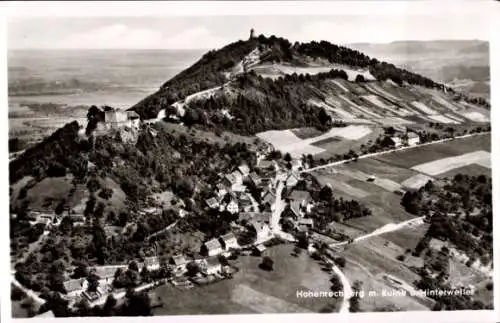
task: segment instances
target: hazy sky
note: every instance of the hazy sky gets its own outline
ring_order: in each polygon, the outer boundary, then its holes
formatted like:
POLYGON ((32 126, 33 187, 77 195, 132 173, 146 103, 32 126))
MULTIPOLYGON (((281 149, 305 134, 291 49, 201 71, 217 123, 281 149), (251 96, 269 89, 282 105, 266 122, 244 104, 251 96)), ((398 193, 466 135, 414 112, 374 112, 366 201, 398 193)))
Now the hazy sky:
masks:
POLYGON ((195 17, 191 16, 153 17, 34 17, 10 19, 8 26, 8 45, 9 49, 28 48, 50 48, 67 49, 71 48, 92 49, 116 49, 120 48, 143 49, 167 49, 218 48, 235 40, 247 38, 251 27, 255 28, 257 34, 282 36, 292 41, 326 40, 337 43, 370 42, 389 42, 398 40, 471 39, 489 40, 489 21, 483 17, 458 13, 452 15, 434 14, 398 16, 391 15, 383 16, 349 15, 327 16, 213 16, 195 17))

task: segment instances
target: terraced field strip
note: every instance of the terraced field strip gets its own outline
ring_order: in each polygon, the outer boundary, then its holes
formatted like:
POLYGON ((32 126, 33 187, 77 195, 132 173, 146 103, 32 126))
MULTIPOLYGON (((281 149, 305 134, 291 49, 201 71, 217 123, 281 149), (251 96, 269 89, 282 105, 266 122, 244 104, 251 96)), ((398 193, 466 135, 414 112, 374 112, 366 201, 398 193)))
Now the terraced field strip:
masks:
POLYGON ((471 164, 478 164, 487 168, 491 168, 491 154, 486 151, 474 151, 476 152, 467 153, 462 155, 451 157, 444 158, 412 167, 412 169, 432 176, 447 172, 456 168, 462 167, 471 164))
POLYGON ((458 124, 460 123, 443 115, 436 114, 438 115, 429 115, 428 118, 433 119, 431 120, 436 121, 440 123, 449 124, 458 124))
POLYGON ((361 113, 366 114, 374 118, 380 118, 381 116, 373 112, 368 109, 365 109, 365 108, 358 105, 352 101, 344 95, 339 95, 339 98, 343 100, 352 107, 356 109, 361 112, 361 113))
POLYGON ((391 100, 395 102, 400 102, 401 100, 402 99, 395 96, 388 92, 380 86, 379 85, 371 84, 366 84, 367 89, 368 88, 377 94, 391 100))
POLYGON ((418 109, 421 114, 425 114, 430 115, 438 114, 437 112, 428 107, 423 103, 419 101, 412 101, 410 104, 417 109, 418 109))
POLYGON ((350 92, 350 90, 340 82, 337 80, 331 80, 331 83, 335 84, 335 85, 343 91, 346 92, 350 92))
POLYGON ((376 106, 380 108, 390 112, 394 115, 400 116, 404 116, 407 114, 398 111, 395 109, 382 102, 378 96, 374 95, 364 95, 363 98, 364 98, 376 106))
POLYGON ((454 112, 455 112, 461 109, 443 98, 438 94, 432 91, 430 93, 435 101, 446 108, 454 112))

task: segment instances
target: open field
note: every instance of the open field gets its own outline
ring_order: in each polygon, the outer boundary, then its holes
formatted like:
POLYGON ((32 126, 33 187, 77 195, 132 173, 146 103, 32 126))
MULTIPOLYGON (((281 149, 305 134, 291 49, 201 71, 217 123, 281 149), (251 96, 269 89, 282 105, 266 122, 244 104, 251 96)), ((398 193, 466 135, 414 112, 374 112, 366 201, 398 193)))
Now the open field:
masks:
POLYGON ((417 147, 375 157, 376 160, 395 166, 405 168, 410 168, 417 165, 433 161, 438 159, 460 155, 472 152, 479 150, 490 151, 491 139, 490 133, 482 135, 457 139, 441 143, 417 147))
POLYGON ((469 175, 474 176, 485 175, 491 177, 492 172, 491 169, 477 164, 471 164, 464 166, 455 168, 446 172, 440 174, 435 177, 440 178, 451 178, 460 173, 469 175))
POLYGON ((377 270, 367 264, 358 262, 351 258, 347 258, 346 266, 343 270, 349 281, 359 280, 363 282, 362 290, 365 292, 365 296, 360 301, 360 307, 363 312, 368 312, 383 311, 387 309, 399 311, 416 311, 429 310, 428 308, 420 303, 414 298, 410 297, 388 296, 368 296, 368 291, 373 291, 380 294, 383 290, 389 290, 394 289, 379 275, 374 274, 377 270))
POLYGON ((451 157, 444 158, 421 164, 411 167, 416 171, 430 175, 438 175, 452 170, 458 168, 472 164, 477 164, 484 167, 491 168, 491 156, 489 152, 483 151, 477 151, 468 153, 451 157))
POLYGON ((413 250, 416 246, 420 240, 425 234, 429 228, 429 224, 422 224, 422 225, 405 228, 396 231, 385 233, 379 236, 380 237, 393 243, 398 245, 405 251, 409 249, 413 250))
POLYGON ((234 278, 209 285, 187 290, 179 289, 168 285, 162 286, 151 292, 153 298, 160 296, 165 307, 155 309, 155 315, 189 314, 226 314, 249 313, 295 312, 320 312, 338 301, 330 298, 296 298, 296 292, 302 290, 328 291, 330 287, 329 276, 326 272, 322 271, 320 264, 313 260, 304 252, 298 257, 291 256, 293 245, 280 245, 266 249, 266 255, 271 257, 275 262, 273 271, 265 271, 259 268, 261 257, 241 256, 234 262, 241 270, 235 274, 234 278))
MULTIPOLYGON (((359 140, 367 136, 372 133, 372 129, 370 127, 363 125, 350 125, 345 127, 336 127, 318 136, 302 139, 295 135, 292 130, 281 130, 283 131, 274 130, 258 133, 257 137, 273 145, 277 149, 283 152, 288 152, 294 157, 299 157, 303 154, 309 154, 316 155, 326 150, 315 145, 318 142, 324 142, 324 140, 331 138, 339 138, 340 142, 334 142, 333 145, 341 144, 345 141, 350 142, 359 140)), ((326 144, 327 146, 330 142, 326 144)))

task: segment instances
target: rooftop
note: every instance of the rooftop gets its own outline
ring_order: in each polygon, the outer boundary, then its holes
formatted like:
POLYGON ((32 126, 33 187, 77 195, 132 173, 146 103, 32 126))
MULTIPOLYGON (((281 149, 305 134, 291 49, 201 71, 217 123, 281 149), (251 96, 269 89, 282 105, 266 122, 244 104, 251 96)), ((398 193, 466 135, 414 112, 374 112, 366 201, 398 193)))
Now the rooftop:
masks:
POLYGON ((312 198, 309 192, 307 191, 298 190, 294 190, 288 195, 288 199, 293 200, 303 201, 306 200, 312 200, 312 198))
POLYGON ((205 246, 208 250, 212 250, 220 248, 223 248, 218 240, 219 239, 214 238, 210 240, 206 242, 205 241, 205 246))

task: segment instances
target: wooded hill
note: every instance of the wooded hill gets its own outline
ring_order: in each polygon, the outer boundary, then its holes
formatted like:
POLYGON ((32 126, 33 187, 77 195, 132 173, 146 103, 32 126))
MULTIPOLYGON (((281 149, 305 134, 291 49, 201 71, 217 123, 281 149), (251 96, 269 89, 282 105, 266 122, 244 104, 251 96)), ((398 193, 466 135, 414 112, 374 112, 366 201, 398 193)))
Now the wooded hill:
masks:
MULTIPOLYGON (((143 119, 155 118, 160 110, 164 109, 194 93, 220 86, 228 82, 232 86, 236 82, 240 82, 241 78, 235 78, 232 72, 235 66, 254 50, 259 49, 259 64, 282 63, 297 67, 306 66, 312 61, 321 62, 326 65, 336 64, 348 67, 365 69, 379 81, 391 80, 396 84, 401 85, 406 84, 436 89, 444 91, 445 86, 421 75, 399 68, 394 65, 371 58, 356 50, 332 44, 327 41, 291 44, 288 40, 274 36, 268 37, 261 35, 256 38, 243 41, 238 41, 215 51, 209 51, 197 62, 168 81, 155 93, 147 97, 132 107, 143 119)), ((283 83, 278 83, 272 96, 293 96, 297 88, 288 86, 284 88, 283 83)), ((474 104, 489 106, 486 100, 461 96, 464 100, 474 104)), ((309 96, 297 96, 293 99, 299 98, 297 105, 303 107, 309 96)), ((281 118, 282 114, 278 113, 273 120, 281 120, 287 127, 295 125, 281 118)), ((286 82, 304 83, 301 79, 293 77, 286 82)), ((244 100, 240 100, 236 109, 243 110, 241 105, 246 104, 244 100)), ((261 112, 270 108, 269 106, 261 106, 256 109, 261 112)), ((269 116, 257 113, 256 118, 269 118, 269 116)), ((271 124, 260 128, 270 129, 271 124)), ((449 93, 454 91, 450 88, 446 88, 449 93)), ((310 112, 302 109, 301 114, 310 112)), ((333 78, 342 76, 334 75, 329 75, 333 78)), ((245 116, 243 121, 251 117, 245 116)), ((293 120, 294 115, 288 119, 293 120)), ((245 129, 250 133, 250 129, 245 129)), ((235 108, 234 104, 231 108, 235 108)))

